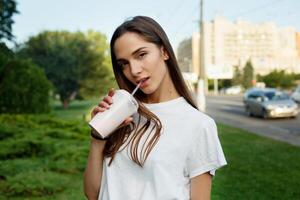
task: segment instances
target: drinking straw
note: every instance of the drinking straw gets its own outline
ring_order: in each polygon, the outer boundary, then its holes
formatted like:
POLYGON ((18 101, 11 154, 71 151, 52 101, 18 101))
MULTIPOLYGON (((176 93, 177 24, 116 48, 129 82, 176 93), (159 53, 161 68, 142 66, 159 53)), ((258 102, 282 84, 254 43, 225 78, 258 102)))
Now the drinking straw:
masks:
POLYGON ((141 80, 138 85, 136 87, 131 94, 133 96, 139 88, 142 82, 141 80))

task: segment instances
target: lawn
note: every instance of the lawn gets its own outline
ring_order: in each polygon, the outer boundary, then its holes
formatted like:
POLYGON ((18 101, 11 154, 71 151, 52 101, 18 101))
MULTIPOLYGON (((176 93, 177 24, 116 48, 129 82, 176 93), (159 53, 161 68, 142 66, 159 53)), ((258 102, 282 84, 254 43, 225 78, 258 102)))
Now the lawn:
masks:
POLYGON ((219 136, 227 159, 228 165, 222 169, 217 171, 213 186, 212 199, 300 199, 300 192, 299 188, 300 182, 300 148, 284 143, 255 135, 245 131, 220 124, 218 124, 219 136))
MULTIPOLYGON (((56 102, 52 113, 48 115, 0 115, 0 199, 34 199, 73 199, 84 199, 82 188, 82 176, 88 151, 89 139, 89 128, 86 121, 89 117, 89 112, 97 100, 86 101, 74 101, 68 110, 62 109, 56 102)), ((212 199, 299 199, 300 195, 299 187, 300 183, 300 148, 276 141, 251 134, 242 130, 219 124, 218 123, 219 135, 228 163, 225 167, 217 171, 213 182, 212 199)))
POLYGON ((86 120, 90 118, 89 111, 94 107, 92 106, 97 105, 98 99, 95 98, 93 99, 83 101, 75 100, 70 103, 70 105, 69 109, 64 109, 60 101, 53 101, 52 104, 53 109, 52 110, 51 115, 57 118, 67 120, 75 120, 73 119, 80 120, 84 119, 86 120))

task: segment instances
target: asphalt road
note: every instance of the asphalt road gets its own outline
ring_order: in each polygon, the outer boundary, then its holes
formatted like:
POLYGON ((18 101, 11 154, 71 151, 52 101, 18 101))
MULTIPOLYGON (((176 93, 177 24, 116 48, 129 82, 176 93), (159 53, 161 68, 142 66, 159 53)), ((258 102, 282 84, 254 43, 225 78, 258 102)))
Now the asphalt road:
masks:
POLYGON ((244 110, 242 99, 242 95, 235 96, 225 95, 216 96, 212 95, 208 95, 206 99, 206 113, 216 120, 218 122, 247 130, 254 133, 271 138, 289 143, 295 145, 300 146, 300 113, 297 118, 291 118, 269 119, 264 119, 257 117, 248 117, 244 110))

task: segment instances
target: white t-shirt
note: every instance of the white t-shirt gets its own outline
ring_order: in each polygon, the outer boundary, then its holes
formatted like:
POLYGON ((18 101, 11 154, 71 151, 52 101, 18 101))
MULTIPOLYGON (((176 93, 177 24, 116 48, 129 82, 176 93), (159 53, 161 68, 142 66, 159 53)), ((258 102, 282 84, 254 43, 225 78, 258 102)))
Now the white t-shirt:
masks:
MULTIPOLYGON (((209 171, 214 176, 215 170, 227 164, 222 149, 218 136, 216 126, 214 120, 191 106, 183 97, 180 97, 169 101, 155 104, 143 104, 161 120, 163 128, 162 133, 158 141, 150 153, 143 168, 139 166, 130 159, 130 149, 126 148, 122 151, 117 153, 110 167, 108 165, 110 158, 104 158, 102 181, 98 200, 185 200, 190 199, 190 179, 209 171)), ((141 140, 139 148, 140 150, 143 143, 141 140)), ((137 121, 137 114, 133 119, 137 121)), ((144 140, 147 134, 145 134, 144 140)))

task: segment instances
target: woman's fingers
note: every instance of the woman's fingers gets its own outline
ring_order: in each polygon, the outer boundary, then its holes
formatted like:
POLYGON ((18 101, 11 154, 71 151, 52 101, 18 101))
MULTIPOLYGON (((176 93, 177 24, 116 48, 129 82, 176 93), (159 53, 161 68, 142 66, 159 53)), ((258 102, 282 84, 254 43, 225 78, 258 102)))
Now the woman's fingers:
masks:
POLYGON ((123 123, 125 125, 129 125, 131 121, 132 123, 133 119, 132 117, 129 117, 125 119, 123 123))
POLYGON ((98 106, 104 108, 109 109, 110 106, 107 102, 103 101, 101 102, 100 102, 98 106))
POLYGON ((111 96, 105 96, 103 99, 104 101, 110 105, 113 103, 113 100, 111 96))
POLYGON ((103 112, 107 109, 102 107, 97 106, 93 108, 95 109, 92 110, 91 116, 92 118, 99 112, 103 112))
POLYGON ((94 109, 92 111, 91 115, 92 119, 98 112, 104 112, 105 110, 110 108, 110 106, 113 102, 112 96, 115 94, 113 93, 115 93, 113 88, 109 90, 108 95, 104 97, 102 101, 97 105, 99 106, 94 107, 94 109))
POLYGON ((112 97, 113 96, 115 92, 114 88, 111 88, 109 91, 108 96, 112 97))
POLYGON ((133 118, 131 117, 127 117, 129 118, 126 118, 123 122, 118 128, 121 128, 126 126, 130 124, 131 121, 133 121, 133 118))

